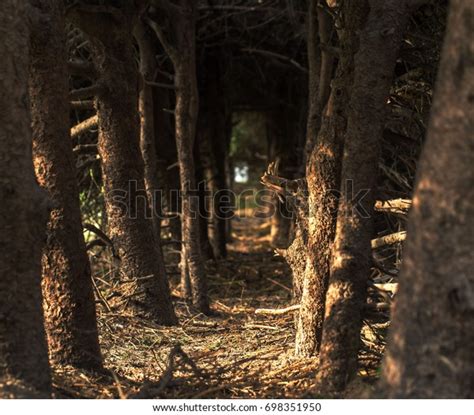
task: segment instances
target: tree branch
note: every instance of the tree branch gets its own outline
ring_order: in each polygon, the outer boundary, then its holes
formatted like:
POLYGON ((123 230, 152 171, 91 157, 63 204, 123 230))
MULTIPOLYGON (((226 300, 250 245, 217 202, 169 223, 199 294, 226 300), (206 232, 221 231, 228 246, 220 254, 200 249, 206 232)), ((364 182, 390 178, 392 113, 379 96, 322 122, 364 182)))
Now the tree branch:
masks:
POLYGON ((372 239, 371 244, 372 249, 376 249, 384 246, 391 245, 401 242, 405 241, 407 232, 406 231, 403 231, 399 232, 387 235, 374 239, 372 239))
POLYGON ((72 128, 71 129, 71 138, 74 138, 84 133, 92 128, 97 127, 98 123, 98 117, 99 116, 95 115, 83 121, 72 128))
POLYGON ((94 84, 94 85, 87 87, 71 91, 69 95, 69 97, 70 101, 81 100, 87 98, 94 97, 101 92, 101 88, 98 84, 94 84))

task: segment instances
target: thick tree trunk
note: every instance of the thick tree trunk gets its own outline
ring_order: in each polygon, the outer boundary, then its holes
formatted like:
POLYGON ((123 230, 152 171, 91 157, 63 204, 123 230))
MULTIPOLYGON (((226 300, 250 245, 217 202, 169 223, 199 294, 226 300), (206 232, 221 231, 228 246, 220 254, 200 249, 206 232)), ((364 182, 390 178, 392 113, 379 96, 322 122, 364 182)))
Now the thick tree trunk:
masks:
POLYGON ((21 383, 48 393, 51 387, 51 381, 43 321, 41 286, 41 251, 44 240, 48 203, 46 195, 38 186, 35 180, 32 159, 32 145, 28 99, 28 63, 29 55, 26 1, 5 0, 2 4, 0 15, 0 27, 2 27, 2 40, 0 44, 0 88, 2 92, 0 99, 0 195, 1 202, 0 223, 1 234, 0 239, 0 397, 20 396, 8 385, 12 378, 21 383))
POLYGON ((366 298, 366 286, 370 270, 371 250, 370 242, 373 235, 373 222, 374 190, 378 170, 379 148, 384 122, 386 101, 390 87, 396 60, 407 21, 410 15, 407 3, 396 0, 369 0, 370 9, 366 25, 360 36, 360 47, 355 58, 354 81, 349 105, 347 130, 345 142, 337 223, 330 278, 326 299, 324 326, 320 351, 320 366, 317 380, 322 391, 341 391, 356 372, 357 358, 360 342, 361 314, 366 298))
MULTIPOLYGON (((311 141, 315 142, 306 169, 308 202, 307 221, 304 226, 306 234, 305 248, 306 256, 304 263, 298 262, 300 274, 296 279, 295 287, 298 291, 301 307, 297 317, 297 329, 295 349, 297 355, 308 357, 317 354, 320 346, 324 316, 325 300, 329 277, 331 252, 334 238, 337 218, 338 193, 335 189, 339 189, 342 160, 342 153, 347 121, 347 104, 353 80, 354 56, 358 46, 358 33, 363 23, 367 11, 364 3, 347 1, 343 8, 344 28, 340 32, 340 58, 332 86, 331 98, 328 104, 327 85, 331 84, 327 78, 329 67, 324 69, 325 74, 317 84, 311 83, 307 132, 307 143, 311 141), (321 107, 327 110, 322 114, 321 107), (312 137, 317 135, 316 143, 312 137)), ((327 38, 331 28, 327 26, 327 16, 319 11, 320 24, 319 28, 321 41, 327 38)), ((317 37, 313 35, 308 38, 313 41, 317 37)), ((328 65, 327 56, 323 61, 328 65)))
POLYGON ((139 145, 140 128, 137 105, 138 97, 138 80, 131 33, 134 20, 133 11, 125 7, 116 16, 93 21, 94 14, 83 12, 76 13, 76 22, 90 34, 94 51, 96 69, 100 79, 101 88, 96 100, 96 104, 99 121, 99 135, 98 148, 102 163, 103 182, 105 187, 105 198, 110 236, 116 247, 121 261, 121 273, 126 280, 135 280, 135 290, 127 303, 139 314, 149 317, 159 324, 171 325, 177 322, 170 296, 169 288, 160 251, 155 249, 155 242, 151 222, 147 217, 150 213, 144 179, 144 168, 139 145))
POLYGON ((38 182, 48 193, 55 207, 51 212, 48 228, 47 243, 43 252, 43 287, 45 319, 51 361, 60 364, 69 364, 90 369, 100 369, 102 364, 96 319, 96 313, 90 267, 83 236, 78 189, 69 126, 68 73, 65 34, 64 9, 60 2, 50 1, 39 2, 31 0, 39 17, 32 25, 30 59, 30 97, 33 131, 33 154, 38 182))
POLYGON ((453 0, 450 5, 450 13, 428 136, 420 165, 408 232, 408 238, 400 280, 400 286, 393 309, 392 327, 383 371, 382 386, 389 398, 474 398, 474 366, 473 357, 474 331, 474 287, 472 247, 474 243, 472 224, 474 213, 473 169, 474 161, 473 110, 472 95, 474 90, 472 29, 473 3, 460 0, 453 0))

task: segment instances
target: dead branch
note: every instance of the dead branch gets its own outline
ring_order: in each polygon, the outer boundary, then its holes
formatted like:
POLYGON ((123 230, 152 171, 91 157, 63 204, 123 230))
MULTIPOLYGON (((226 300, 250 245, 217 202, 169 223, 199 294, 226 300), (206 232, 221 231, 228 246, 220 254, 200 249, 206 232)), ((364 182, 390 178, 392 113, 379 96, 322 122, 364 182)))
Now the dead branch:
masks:
POLYGON ((88 131, 93 128, 97 127, 98 123, 98 117, 99 116, 95 115, 83 121, 72 128, 71 129, 71 138, 74 138, 88 131))
POLYGON ((400 231, 402 232, 398 232, 380 237, 372 240, 371 245, 372 249, 376 249, 384 246, 391 245, 401 242, 405 241, 406 237, 406 231, 400 231))
POLYGON ((405 216, 408 212, 412 205, 411 199, 403 199, 396 199, 381 201, 376 201, 375 206, 375 210, 381 212, 385 212, 405 216))
POLYGON ((272 315, 282 315, 290 312, 295 311, 300 309, 300 304, 296 304, 296 305, 289 306, 285 308, 277 309, 263 309, 265 308, 255 310, 255 314, 272 315))
POLYGON ((70 102, 70 108, 73 110, 89 110, 94 109, 94 101, 90 100, 86 100, 84 101, 74 101, 70 102))
POLYGON ((205 376, 201 369, 199 369, 195 363, 182 349, 180 345, 175 345, 170 351, 167 361, 167 366, 160 379, 156 387, 149 384, 145 384, 134 398, 139 398, 156 396, 166 388, 170 383, 172 381, 174 372, 176 368, 176 359, 179 355, 184 363, 188 365, 197 377, 204 378, 205 376))
POLYGON ((169 84, 157 82, 152 81, 144 80, 145 84, 155 87, 165 89, 169 89, 174 90, 175 88, 174 84, 169 84))
POLYGON ((115 251, 113 243, 111 239, 100 229, 94 225, 89 223, 83 223, 83 228, 93 233, 102 241, 108 246, 111 247, 113 255, 115 258, 119 258, 115 251))
POLYGON ((81 88, 70 92, 69 97, 70 101, 81 100, 87 98, 94 97, 101 91, 101 87, 97 84, 87 87, 81 88))

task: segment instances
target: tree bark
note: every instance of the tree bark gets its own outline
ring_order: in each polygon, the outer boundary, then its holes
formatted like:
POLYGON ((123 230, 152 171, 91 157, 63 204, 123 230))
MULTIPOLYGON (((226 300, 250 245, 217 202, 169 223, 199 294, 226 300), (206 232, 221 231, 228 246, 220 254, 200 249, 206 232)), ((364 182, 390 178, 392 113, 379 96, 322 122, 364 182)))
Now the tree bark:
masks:
POLYGON ((408 235, 397 297, 392 310, 393 318, 387 353, 384 361, 382 386, 388 398, 474 398, 474 370, 472 346, 474 342, 474 287, 472 247, 474 243, 471 220, 474 216, 473 167, 474 163, 473 108, 474 78, 473 73, 474 51, 472 39, 472 19, 474 15, 474 3, 460 0, 453 0, 450 5, 447 33, 444 45, 427 140, 420 163, 412 209, 410 213, 408 235))
POLYGON ((309 75, 308 82, 308 88, 310 92, 308 99, 309 103, 307 123, 307 129, 305 149, 303 154, 302 173, 304 173, 304 169, 307 164, 315 146, 322 121, 322 115, 330 94, 332 74, 334 65, 334 56, 327 51, 334 29, 332 18, 327 11, 320 6, 318 1, 310 1, 308 4, 308 31, 307 42, 308 64, 309 75))
POLYGON ((50 214, 47 233, 47 243, 43 251, 42 268, 43 277, 42 284, 44 299, 45 322, 51 361, 60 364, 69 364, 88 369, 100 369, 102 364, 96 319, 96 313, 90 266, 83 237, 78 189, 69 126, 68 73, 65 32, 64 9, 61 2, 31 0, 36 12, 31 31, 30 68, 29 88, 33 131, 33 152, 36 174, 40 186, 46 190, 55 207, 50 214))
MULTIPOLYGON (((194 145, 194 150, 195 170, 197 193, 199 200, 199 209, 200 245, 203 258, 206 261, 214 258, 213 250, 210 242, 209 225, 210 209, 211 207, 208 193, 209 191, 207 182, 205 178, 205 170, 202 159, 202 153, 200 148, 202 144, 203 136, 204 131, 198 131, 202 128, 197 127, 196 139, 194 145)), ((199 126, 201 120, 200 118, 197 125, 199 126)))
POLYGON ((185 297, 188 293, 186 287, 190 286, 192 291, 192 302, 197 309, 205 314, 210 312, 207 288, 207 283, 200 245, 199 212, 199 199, 197 193, 193 148, 195 137, 199 103, 196 72, 196 42, 195 35, 196 13, 196 4, 190 0, 181 0, 176 5, 180 6, 176 11, 172 5, 164 10, 168 19, 168 26, 172 22, 172 42, 168 37, 171 33, 166 33, 160 25, 155 22, 151 22, 163 46, 173 62, 175 73, 176 103, 175 110, 175 121, 177 152, 180 171, 181 201, 182 267, 181 265, 182 285, 185 297))
POLYGON ((320 390, 329 392, 343 390, 348 382, 356 373, 358 352, 360 343, 361 314, 366 298, 366 287, 370 269, 373 226, 374 191, 378 169, 379 149, 385 115, 385 107, 402 38, 409 16, 408 2, 392 0, 369 0, 370 9, 365 27, 360 36, 360 47, 355 58, 354 80, 350 99, 341 178, 341 190, 329 284, 326 298, 324 323, 320 353, 320 366, 317 377, 320 390))
MULTIPOLYGON (((306 168, 307 188, 302 196, 306 204, 305 219, 297 221, 299 229, 296 237, 303 237, 303 241, 294 241, 291 250, 287 253, 295 255, 295 248, 303 243, 304 257, 299 253, 293 262, 296 267, 293 271, 295 302, 301 304, 301 308, 295 315, 297 332, 296 336, 295 351, 297 355, 307 357, 316 355, 320 346, 324 316, 325 299, 329 277, 329 265, 336 224, 338 199, 338 195, 335 189, 339 189, 342 160, 342 152, 347 122, 347 104, 353 80, 354 64, 354 55, 358 47, 358 34, 366 15, 367 9, 364 3, 346 1, 341 11, 344 22, 339 41, 340 56, 335 76, 331 82, 332 61, 330 57, 324 57, 321 67, 310 66, 310 79, 318 78, 318 83, 310 82, 312 88, 310 91, 307 132, 307 143, 313 141, 313 146, 306 168), (327 88, 331 85, 329 103, 327 88), (327 110, 322 113, 322 107, 327 110)), ((319 27, 312 24, 312 30, 319 30, 319 41, 327 43, 332 30, 327 12, 318 9, 319 27)), ((309 35, 309 42, 317 41, 317 34, 309 35)), ((315 49, 317 45, 310 45, 308 49, 315 49)), ((310 8, 310 13, 317 13, 314 9, 310 8)))
MULTIPOLYGON (((156 145, 155 145, 157 157, 159 175, 164 187, 164 198, 163 203, 169 212, 176 213, 168 221, 171 238, 175 240, 181 240, 181 229, 180 218, 177 214, 181 209, 179 197, 179 169, 177 165, 177 153, 175 135, 174 119, 173 115, 165 111, 175 107, 171 96, 172 92, 168 89, 154 88, 153 95, 154 119, 154 124, 156 145)), ((170 82, 167 78, 158 73, 157 78, 157 82, 170 82)))
MULTIPOLYGON (((311 83, 307 132, 307 140, 314 143, 306 168, 307 186, 307 219, 304 223, 304 230, 300 231, 299 236, 305 235, 305 258, 297 262, 299 274, 295 278, 295 293, 301 305, 300 311, 296 315, 296 326, 297 330, 295 348, 296 355, 309 357, 319 353, 324 317, 325 300, 329 277, 331 252, 335 233, 337 215, 338 195, 335 189, 339 189, 342 160, 342 153, 347 122, 347 104, 353 82, 354 56, 358 47, 358 33, 364 21, 367 9, 363 2, 349 2, 344 3, 342 14, 344 21, 344 27, 340 32, 339 48, 340 52, 339 61, 334 79, 329 79, 329 56, 323 59, 325 68, 319 79, 319 83, 311 83), (331 96, 328 103, 327 86, 332 84, 331 96), (322 113, 322 107, 327 110, 322 113), (316 142, 312 137, 317 136, 316 142)), ((330 20, 325 12, 319 11, 320 26, 319 24, 320 41, 327 41, 332 30, 328 25, 330 20)), ((310 77, 317 77, 319 68, 309 67, 315 74, 310 73, 310 77)), ((313 35, 308 38, 314 42, 317 36, 313 35)))
POLYGON ((162 207, 161 203, 162 189, 159 180, 155 135, 154 116, 153 87, 148 83, 154 80, 154 75, 157 67, 155 57, 156 53, 153 43, 153 39, 145 24, 140 21, 135 25, 134 31, 134 35, 139 47, 140 55, 140 59, 141 87, 139 93, 140 137, 140 142, 141 152, 144 163, 144 172, 145 184, 149 202, 153 226, 156 249, 159 250, 161 256, 161 229, 162 207))
POLYGON ((4 0, 0 13, 0 25, 2 29, 2 40, 0 44, 0 87, 2 92, 0 100, 0 197, 2 201, 0 216, 0 306, 0 396, 20 395, 9 390, 9 383, 12 379, 46 393, 50 393, 51 381, 43 319, 41 284, 41 250, 43 245, 49 204, 45 193, 38 186, 35 180, 32 158, 32 144, 28 98, 29 32, 27 22, 27 9, 25 1, 4 0))
POLYGON ((170 296, 168 283, 159 250, 155 249, 155 243, 152 225, 149 216, 149 207, 144 178, 144 167, 139 145, 140 129, 137 104, 138 100, 138 79, 132 39, 132 31, 135 20, 135 10, 133 4, 116 10, 114 16, 81 10, 72 15, 77 23, 91 38, 96 68, 102 88, 96 99, 96 105, 99 121, 99 131, 98 150, 101 158, 105 198, 110 237, 117 249, 121 262, 120 271, 126 280, 134 279, 136 283, 135 290, 127 303, 136 313, 154 320, 157 324, 172 325, 177 322, 170 296))

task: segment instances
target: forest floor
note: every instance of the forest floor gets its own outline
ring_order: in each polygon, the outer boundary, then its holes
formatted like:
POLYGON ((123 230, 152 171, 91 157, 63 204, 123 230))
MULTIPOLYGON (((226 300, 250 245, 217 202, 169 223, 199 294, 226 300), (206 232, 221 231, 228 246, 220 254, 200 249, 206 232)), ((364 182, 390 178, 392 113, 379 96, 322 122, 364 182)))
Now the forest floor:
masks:
MULTIPOLYGON (((211 317, 192 313, 180 299, 177 287, 173 287, 173 294, 180 325, 175 327, 163 327, 125 313, 111 310, 104 301, 98 303, 98 322, 106 372, 99 375, 67 367, 54 368, 53 378, 56 397, 97 398, 288 398, 317 397, 318 393, 313 386, 318 360, 296 358, 293 351, 295 334, 292 312, 277 316, 255 314, 255 310, 261 308, 282 308, 291 304, 291 275, 285 261, 274 254, 269 242, 269 222, 263 219, 251 217, 237 217, 233 222, 233 242, 228 246, 229 254, 227 259, 220 261, 210 261, 206 264, 208 275, 212 309, 217 313, 211 317)), ((380 360, 384 342, 374 325, 365 325, 364 349, 360 357, 359 377, 344 396, 361 397, 367 393, 378 376, 380 360)), ((96 289, 103 290, 99 282, 107 282, 101 277, 96 277, 96 289)))

